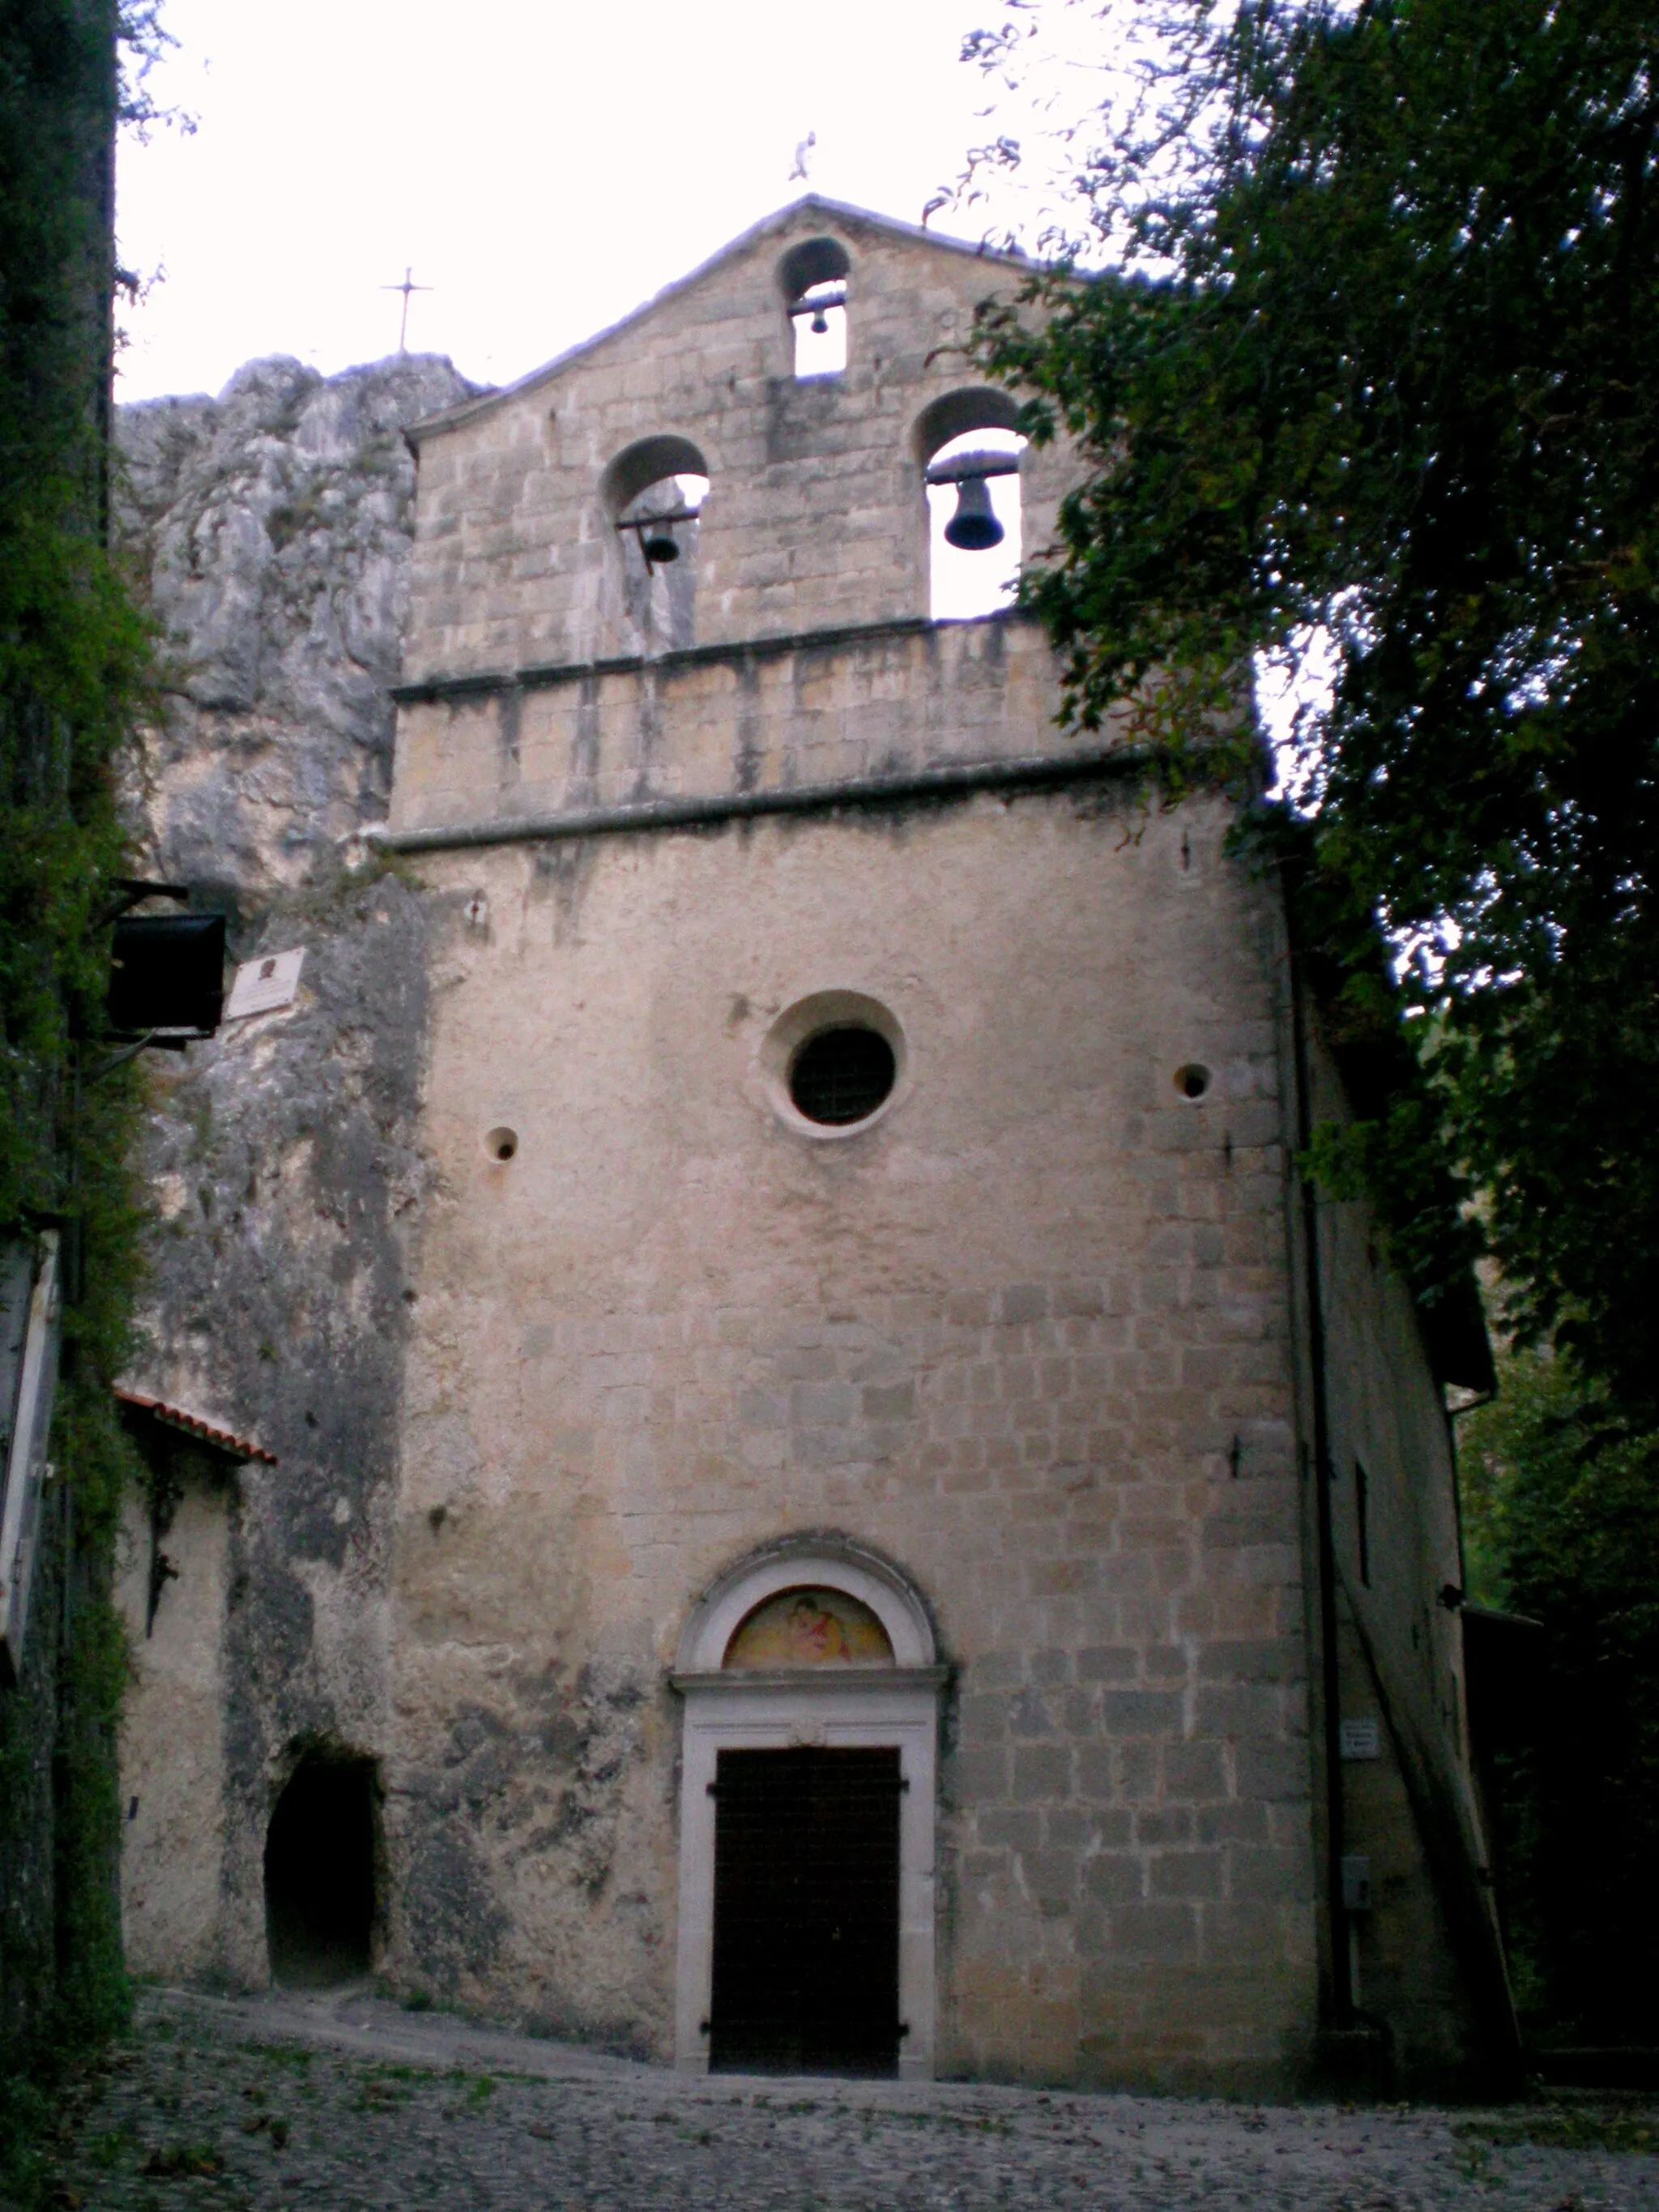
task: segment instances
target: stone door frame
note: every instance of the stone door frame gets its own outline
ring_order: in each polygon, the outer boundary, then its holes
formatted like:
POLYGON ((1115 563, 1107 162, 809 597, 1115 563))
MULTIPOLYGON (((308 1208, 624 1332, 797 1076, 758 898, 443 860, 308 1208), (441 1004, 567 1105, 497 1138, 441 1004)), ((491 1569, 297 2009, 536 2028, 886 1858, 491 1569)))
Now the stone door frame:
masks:
POLYGON ((814 1747, 896 1747, 900 1753, 899 1935, 900 2079, 930 2079, 933 2072, 937 2018, 935 1953, 935 1844, 939 1705, 949 1669, 939 1664, 932 1624, 918 1592, 884 1559, 848 1541, 817 1538, 774 1545, 721 1576, 692 1611, 670 1680, 684 1699, 675 2063, 684 2073, 707 2072, 712 1983, 715 1820, 713 1789, 719 1750, 814 1747), (721 1671, 721 1661, 736 1627, 756 1606, 781 1591, 806 1584, 837 1589, 868 1606, 882 1622, 896 1656, 892 1667, 831 1665, 787 1669, 721 1671))

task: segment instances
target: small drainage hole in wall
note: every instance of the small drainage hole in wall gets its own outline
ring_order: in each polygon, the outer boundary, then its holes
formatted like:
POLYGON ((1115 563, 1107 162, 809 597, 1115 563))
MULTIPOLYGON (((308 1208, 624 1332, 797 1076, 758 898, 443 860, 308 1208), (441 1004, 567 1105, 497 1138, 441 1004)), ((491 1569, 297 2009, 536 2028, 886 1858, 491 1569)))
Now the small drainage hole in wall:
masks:
POLYGON ((270 1970, 275 1981, 289 1987, 327 1987, 359 1979, 368 1972, 375 1905, 375 1833, 373 1766, 367 1759, 313 1758, 304 1759, 283 1791, 271 1816, 264 1853, 265 1897, 270 1970))
POLYGON ((788 1081, 791 1101, 805 1119, 827 1126, 846 1126, 869 1118, 887 1098, 896 1081, 896 1064, 891 1044, 878 1031, 862 1025, 842 1025, 823 1029, 802 1042, 791 1065, 788 1081))
POLYGON ((1212 1077, 1209 1069, 1199 1064, 1188 1063, 1176 1070, 1174 1080, 1177 1091, 1188 1100, 1194 1103, 1202 1099, 1211 1087, 1212 1077))
POLYGON ((520 1140, 515 1131, 507 1127, 496 1127, 489 1132, 484 1139, 485 1154, 491 1159, 499 1162, 508 1162, 515 1157, 520 1140))

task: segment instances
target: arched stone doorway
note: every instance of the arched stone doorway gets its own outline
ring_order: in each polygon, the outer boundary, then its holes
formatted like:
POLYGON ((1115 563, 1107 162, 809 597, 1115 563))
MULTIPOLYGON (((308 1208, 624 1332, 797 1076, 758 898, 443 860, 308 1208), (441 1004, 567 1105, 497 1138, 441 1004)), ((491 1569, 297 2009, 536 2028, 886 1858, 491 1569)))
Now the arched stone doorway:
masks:
POLYGON ((286 1987, 331 1987, 361 1979, 369 1972, 376 1908, 376 1781, 371 1760, 329 1747, 302 1755, 273 1808, 264 1850, 264 1880, 270 1968, 273 1982, 286 1987))
POLYGON ((932 2075, 934 2044, 934 1846, 938 1701, 945 1679, 926 1606, 904 1577, 878 1555, 847 1540, 810 1537, 773 1544, 722 1574, 694 1608, 681 1640, 673 1683, 684 1699, 676 2061, 682 2069, 932 2075))

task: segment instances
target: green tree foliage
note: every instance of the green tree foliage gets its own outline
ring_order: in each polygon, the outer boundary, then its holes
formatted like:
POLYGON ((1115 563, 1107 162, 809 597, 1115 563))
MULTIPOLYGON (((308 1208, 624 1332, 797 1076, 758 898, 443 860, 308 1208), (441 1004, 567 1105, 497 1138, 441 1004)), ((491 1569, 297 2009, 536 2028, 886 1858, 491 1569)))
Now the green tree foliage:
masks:
POLYGON ((127 1661, 110 1589, 123 1485, 134 1473, 108 1388, 125 1352, 138 1222, 125 1164, 141 1095, 134 1070, 82 1084, 75 1070, 106 1057, 99 1042, 115 881, 127 871, 116 790, 122 750, 151 695, 149 635, 105 548, 112 267, 112 166, 117 114, 136 105, 120 75, 121 45, 137 67, 157 35, 149 10, 125 16, 114 0, 8 0, 0 11, 0 1236, 58 1219, 76 1251, 52 1449, 58 1480, 48 1492, 23 1683, 0 1694, 0 2197, 24 2205, 47 2185, 32 2138, 50 2106, 40 2089, 58 2054, 78 2055, 122 2021, 128 1996, 118 1937, 115 1733, 127 1661))
POLYGON ((1659 1437, 1632 1435, 1566 1361, 1519 1355, 1504 1362, 1498 1400, 1470 1417, 1461 1454, 1472 1595, 1531 1616, 1544 1626, 1518 1742, 1504 1760, 1503 1889, 1519 1990, 1536 2034, 1566 2039, 1651 2042, 1650 1991, 1659 1967, 1659 1925, 1648 1904, 1659 1852, 1659 1520, 1652 1504, 1659 1483, 1659 1437))
POLYGON ((116 11, 106 0, 13 0, 0 31, 0 1227, 27 1208, 61 1210, 69 1159, 64 1095, 70 1033, 94 1021, 106 971, 106 941, 96 926, 125 865, 112 782, 113 766, 144 698, 149 668, 148 632, 112 569, 104 541, 112 242, 110 226, 112 138, 118 102, 116 11))
MULTIPOLYGON (((1322 946, 1346 968, 1354 1021, 1408 1024, 1428 1086, 1358 1140, 1377 1189, 1427 1142, 1475 1189, 1520 1333, 1554 1339, 1649 1424, 1659 1418, 1653 1284, 1659 1277, 1659 1154, 1650 1124, 1659 1052, 1659 107, 1653 10, 1640 0, 1112 0, 1099 14, 1101 49, 1143 58, 1079 180, 1116 271, 1082 284, 1063 272, 981 319, 980 360, 1027 395, 1025 424, 1039 441, 1064 433, 1096 464, 1024 591, 1065 654, 1071 715, 1089 727, 1128 689, 1177 786, 1213 735, 1236 669, 1328 635, 1337 653, 1334 695, 1304 715, 1294 784, 1311 824, 1304 880, 1322 946), (1398 994, 1380 994, 1371 954, 1379 925, 1405 951, 1398 994)), ((1020 22, 974 43, 1000 66, 1024 34, 1020 22)))

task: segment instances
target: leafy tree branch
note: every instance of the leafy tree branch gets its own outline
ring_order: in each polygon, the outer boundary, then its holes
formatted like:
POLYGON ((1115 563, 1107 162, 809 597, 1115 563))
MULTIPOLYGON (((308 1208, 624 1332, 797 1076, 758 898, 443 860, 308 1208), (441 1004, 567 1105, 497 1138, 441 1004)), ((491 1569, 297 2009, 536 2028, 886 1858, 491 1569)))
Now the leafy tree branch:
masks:
MULTIPOLYGON (((1650 13, 1636 0, 1115 0, 1093 13, 1104 54, 1121 35, 1127 59, 1077 179, 1089 228, 1115 266, 1091 279, 1065 264, 981 318, 979 360, 1025 395, 1024 426, 1037 441, 1066 436, 1092 465, 1024 588, 1062 652, 1072 721, 1093 727, 1115 697, 1158 679, 1170 770, 1213 735, 1224 673, 1328 635, 1336 657, 1331 696, 1304 712, 1289 779, 1305 811, 1324 942, 1341 957, 1358 999, 1374 1001, 1377 932, 1401 950, 1390 1018, 1419 1042, 1427 1120, 1414 1133, 1481 1202, 1516 1330, 1561 1342, 1631 1406, 1659 1407, 1653 1285, 1659 1265, 1659 1158, 1649 1122, 1659 1046, 1659 102, 1650 13)), ((1026 32, 1014 17, 978 50, 1004 67, 1026 32)))

